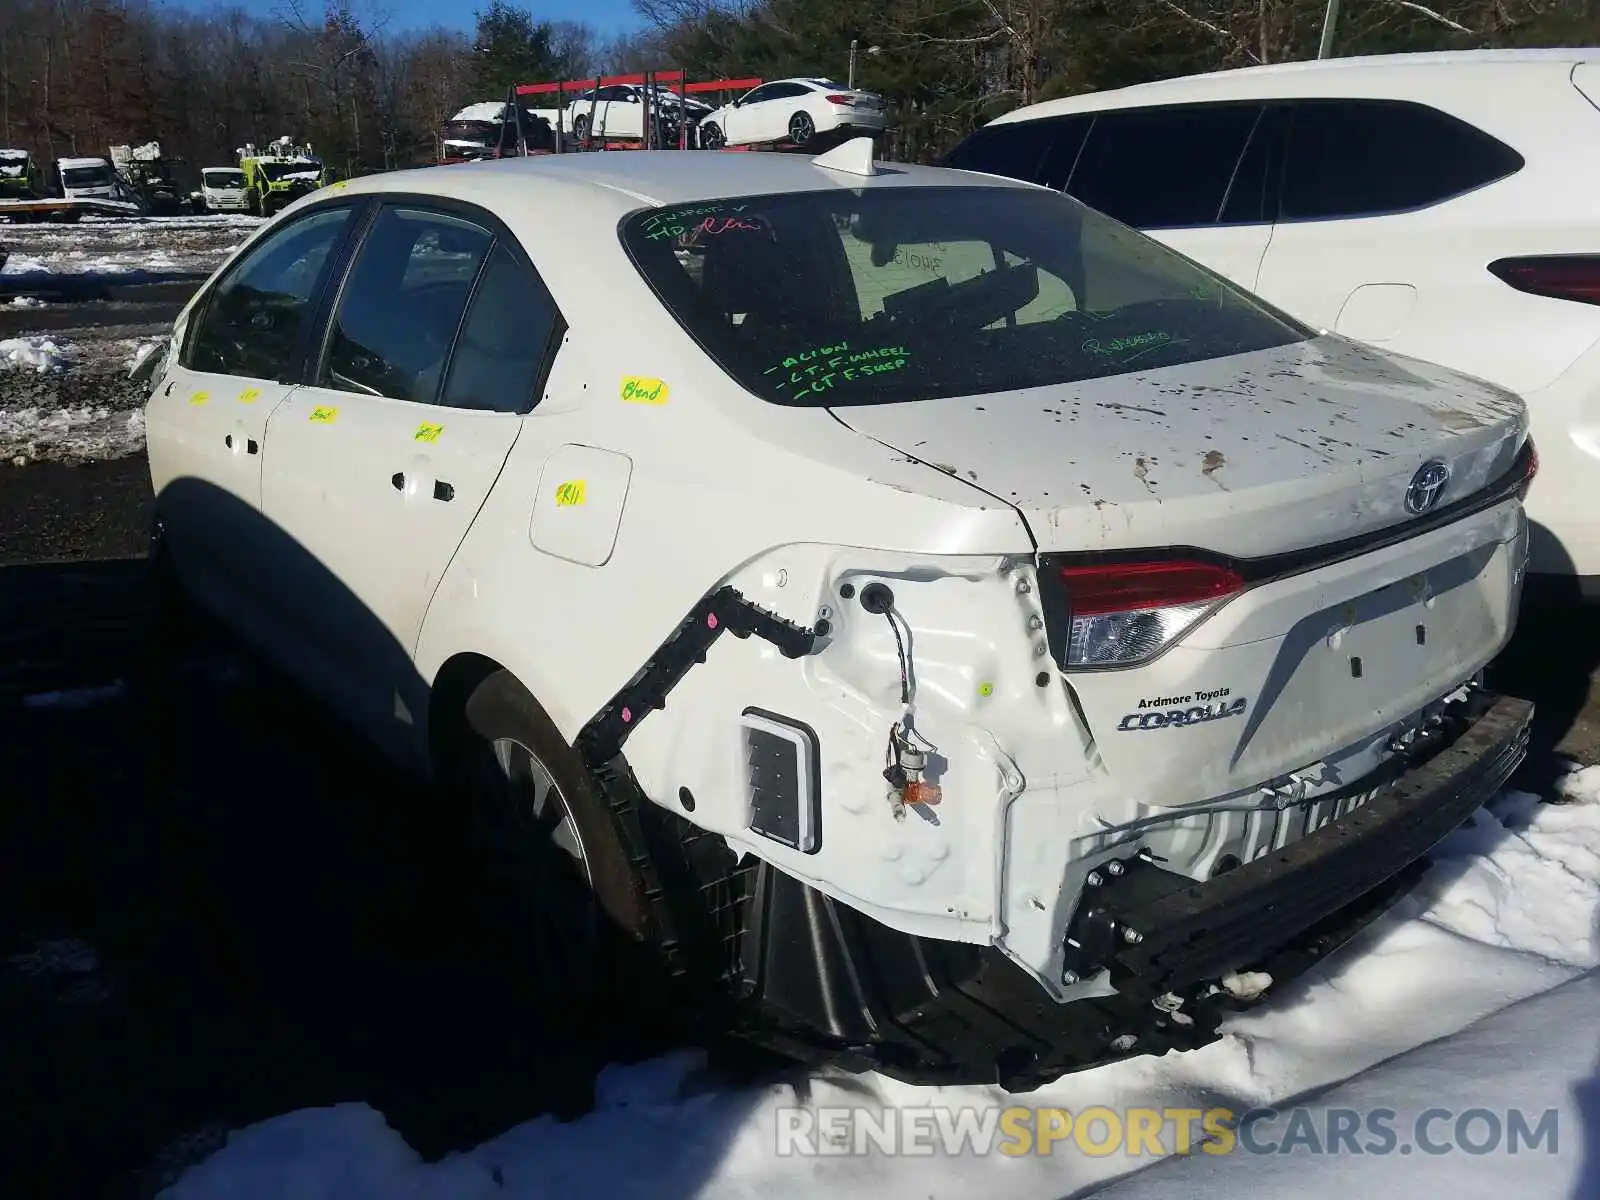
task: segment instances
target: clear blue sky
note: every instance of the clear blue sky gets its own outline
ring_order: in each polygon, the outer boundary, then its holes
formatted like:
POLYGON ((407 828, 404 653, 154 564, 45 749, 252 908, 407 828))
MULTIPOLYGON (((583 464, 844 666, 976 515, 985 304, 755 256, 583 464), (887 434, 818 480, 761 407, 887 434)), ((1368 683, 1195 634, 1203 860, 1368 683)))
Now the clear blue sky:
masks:
MULTIPOLYGON (((388 28, 396 32, 439 25, 464 29, 472 28, 474 10, 487 5, 486 0, 371 0, 352 0, 351 8, 359 15, 367 16, 386 11, 390 16, 388 28)), ((605 36, 638 29, 642 23, 629 0, 525 0, 522 4, 537 20, 575 20, 589 25, 605 36)), ((269 17, 284 7, 284 0, 233 0, 249 12, 269 17)), ((210 7, 205 0, 188 0, 184 7, 200 10, 210 7)), ((303 0, 303 8, 309 11, 320 11, 320 0, 303 0)))

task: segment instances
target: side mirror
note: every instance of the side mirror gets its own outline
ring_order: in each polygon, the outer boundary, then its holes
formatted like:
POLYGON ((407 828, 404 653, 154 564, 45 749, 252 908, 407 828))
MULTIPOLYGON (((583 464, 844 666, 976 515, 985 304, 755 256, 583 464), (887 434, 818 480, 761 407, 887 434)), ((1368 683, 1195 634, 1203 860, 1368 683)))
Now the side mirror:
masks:
POLYGON ((147 347, 142 351, 129 371, 129 379, 136 383, 143 383, 151 379, 165 362, 171 341, 164 341, 147 347))

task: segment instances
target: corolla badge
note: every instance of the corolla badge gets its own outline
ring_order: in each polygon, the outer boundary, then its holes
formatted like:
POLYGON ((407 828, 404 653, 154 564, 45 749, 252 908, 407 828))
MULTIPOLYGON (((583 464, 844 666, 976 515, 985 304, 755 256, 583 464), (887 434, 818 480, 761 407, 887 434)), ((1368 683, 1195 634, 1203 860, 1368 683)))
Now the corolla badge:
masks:
POLYGON ((1435 459, 1424 463, 1412 477, 1405 494, 1405 508, 1413 514, 1425 514, 1437 505, 1450 478, 1450 467, 1443 461, 1435 459))

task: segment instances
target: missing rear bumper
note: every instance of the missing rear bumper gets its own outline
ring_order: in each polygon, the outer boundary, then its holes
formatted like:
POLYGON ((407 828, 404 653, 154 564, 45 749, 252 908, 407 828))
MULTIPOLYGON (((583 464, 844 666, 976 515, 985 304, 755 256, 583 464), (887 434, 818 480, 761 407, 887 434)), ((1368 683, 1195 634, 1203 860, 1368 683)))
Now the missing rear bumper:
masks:
POLYGON ((1478 694, 1446 722, 1434 741, 1416 750, 1407 771, 1381 786, 1369 802, 1296 842, 1201 884, 1135 858, 1076 915, 1069 934, 1081 977, 1104 969, 1118 993, 1060 1005, 996 949, 922 939, 892 931, 764 864, 738 870, 743 896, 732 971, 750 1008, 746 1035, 791 1055, 879 1071, 917 1083, 989 1082, 1022 1091, 1067 1073, 1135 1054, 1194 1048, 1212 1040, 1225 1013, 1260 1001, 1235 999, 1215 986, 1230 971, 1263 971, 1280 985, 1331 953, 1408 891, 1426 868, 1426 853, 1502 787, 1526 755, 1531 703, 1478 694))
POLYGON ((1380 911, 1410 887, 1430 849, 1500 789, 1526 756, 1533 705, 1524 700, 1478 694, 1451 717, 1433 745, 1420 747, 1408 768, 1361 806, 1300 839, 1203 884, 1164 870, 1142 858, 1129 858, 1076 915, 1068 937, 1069 967, 1083 978, 1103 968, 1121 993, 1148 998, 1169 993, 1184 993, 1231 970, 1262 966, 1263 948, 1293 943, 1312 931, 1323 941, 1366 910, 1380 911))

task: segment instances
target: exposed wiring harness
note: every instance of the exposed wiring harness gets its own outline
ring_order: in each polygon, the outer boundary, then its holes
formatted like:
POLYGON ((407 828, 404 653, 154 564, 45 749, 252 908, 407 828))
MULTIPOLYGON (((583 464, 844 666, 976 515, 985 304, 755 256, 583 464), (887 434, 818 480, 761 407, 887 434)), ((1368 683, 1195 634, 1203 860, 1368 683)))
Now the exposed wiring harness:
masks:
POLYGON ((898 663, 902 715, 889 729, 885 753, 884 777, 896 794, 898 805, 937 804, 941 797, 941 789, 926 778, 930 756, 938 753, 936 746, 914 727, 914 675, 912 659, 902 627, 904 618, 895 607, 892 591, 884 584, 872 583, 861 591, 861 602, 866 611, 885 616, 895 642, 898 663))

